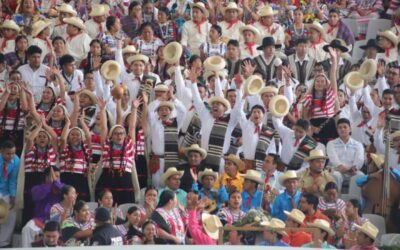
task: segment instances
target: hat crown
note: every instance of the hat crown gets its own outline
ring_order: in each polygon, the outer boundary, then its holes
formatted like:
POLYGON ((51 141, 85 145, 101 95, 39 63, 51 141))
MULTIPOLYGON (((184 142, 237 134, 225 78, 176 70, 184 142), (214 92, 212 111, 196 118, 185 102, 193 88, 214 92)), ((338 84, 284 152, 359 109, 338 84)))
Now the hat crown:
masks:
POLYGON ((275 229, 284 229, 286 225, 285 224, 282 220, 276 218, 272 218, 269 222, 268 227, 275 229))
POLYGON ((237 6, 236 2, 229 2, 226 8, 229 9, 233 9, 238 8, 238 4, 237 6))
POLYGON ((268 46, 275 46, 275 39, 273 37, 269 36, 268 37, 264 37, 262 41, 262 45, 263 47, 268 46))
POLYGON ((375 225, 368 221, 369 222, 365 222, 361 227, 361 230, 366 233, 370 235, 371 237, 376 238, 379 232, 379 230, 375 225))
POLYGON ((314 149, 310 151, 310 157, 325 157, 325 155, 323 151, 319 149, 314 149))
POLYGON ((261 178, 261 174, 260 172, 256 170, 250 170, 252 169, 248 170, 247 171, 245 177, 249 177, 250 176, 254 177, 261 178))
POLYGON ((305 218, 305 215, 301 210, 297 209, 292 209, 292 212, 291 210, 290 215, 294 217, 300 221, 303 222, 305 218))

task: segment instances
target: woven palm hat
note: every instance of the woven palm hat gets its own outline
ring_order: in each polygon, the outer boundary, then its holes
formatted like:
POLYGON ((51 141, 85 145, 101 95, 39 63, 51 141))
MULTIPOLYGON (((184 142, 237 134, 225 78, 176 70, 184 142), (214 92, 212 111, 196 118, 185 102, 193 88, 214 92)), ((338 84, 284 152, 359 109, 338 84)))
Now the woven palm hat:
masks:
POLYGON ((165 173, 163 173, 160 179, 160 183, 163 185, 165 185, 165 181, 172 176, 176 175, 180 175, 179 176, 181 179, 184 173, 184 171, 178 171, 176 167, 171 167, 167 169, 165 173))
POLYGON ((204 230, 212 239, 217 240, 219 237, 219 229, 223 226, 218 216, 209 214, 210 213, 205 213, 203 212, 201 217, 204 230))
POLYGON ((66 23, 74 26, 80 29, 85 31, 86 29, 86 27, 81 19, 77 17, 72 17, 68 18, 64 18, 63 20, 65 24, 66 23))
POLYGON ((137 55, 130 56, 127 60, 127 62, 129 65, 136 61, 141 61, 145 64, 147 64, 149 62, 149 58, 147 56, 140 54, 135 54, 137 55))
POLYGON ((315 159, 328 159, 328 157, 326 157, 323 151, 318 149, 315 149, 310 151, 309 156, 304 158, 304 161, 308 162, 315 159))
POLYGON ((297 209, 292 209, 292 211, 291 212, 285 211, 284 210, 285 215, 286 215, 293 220, 300 224, 303 224, 304 222, 305 216, 303 212, 301 210, 297 209))
POLYGON ((217 72, 225 68, 226 64, 226 60, 220 56, 213 56, 209 57, 205 60, 203 65, 207 72, 208 71, 215 71, 217 72))
POLYGON ((228 10, 237 10, 239 15, 241 15, 243 13, 243 9, 239 7, 236 3, 237 2, 229 2, 227 6, 223 8, 222 9, 221 11, 222 15, 225 15, 225 12, 228 10))
POLYGON ((40 34, 39 33, 48 27, 51 26, 51 23, 46 21, 40 20, 38 21, 36 21, 32 26, 32 37, 35 37, 40 34))
POLYGON ((200 153, 203 159, 207 156, 207 151, 199 146, 198 144, 193 144, 189 147, 187 147, 183 149, 184 154, 185 154, 187 158, 189 154, 189 153, 193 151, 196 152, 200 153))
POLYGON ((307 223, 307 226, 310 227, 315 227, 320 229, 326 232, 331 236, 334 236, 335 234, 336 233, 332 230, 328 221, 321 219, 317 219, 312 223, 307 223))
POLYGON ((110 7, 108 5, 104 4, 96 4, 92 6, 92 9, 90 13, 89 12, 89 16, 94 17, 98 16, 102 16, 108 14, 110 10, 110 7))
POLYGON ((358 72, 360 73, 362 78, 366 80, 369 80, 375 77, 377 70, 377 64, 375 60, 373 59, 367 59, 362 63, 358 72))
POLYGON ((77 12, 75 11, 71 5, 63 3, 63 4, 60 5, 60 6, 56 8, 58 12, 62 12, 72 14, 73 16, 77 16, 77 12))
POLYGON ((358 231, 359 231, 365 234, 370 237, 370 238, 374 240, 376 239, 378 234, 379 234, 379 229, 374 225, 370 222, 368 222, 370 221, 366 222, 361 226, 356 224, 354 225, 358 231))
POLYGON ((259 171, 250 169, 245 172, 247 173, 241 176, 245 179, 247 179, 253 181, 259 184, 264 184, 261 173, 259 171))
POLYGON ((1 26, 0 27, 3 29, 9 29, 14 30, 18 32, 20 32, 21 29, 20 28, 13 20, 5 20, 1 26))
POLYGON ((116 80, 116 78, 120 75, 121 71, 121 68, 118 62, 114 60, 109 60, 102 64, 100 71, 102 76, 107 80, 116 80))
POLYGON ((183 49, 181 44, 177 42, 170 42, 164 47, 163 51, 163 55, 164 59, 167 63, 172 64, 179 62, 180 59, 182 55, 183 49))
POLYGON ((218 173, 215 172, 211 169, 206 168, 204 171, 200 171, 198 175, 198 180, 201 184, 202 182, 202 178, 205 176, 213 176, 216 181, 218 178, 218 173))
POLYGON ((269 105, 269 111, 273 116, 278 117, 284 117, 289 111, 290 107, 288 99, 285 96, 281 95, 276 95, 270 100, 269 105))

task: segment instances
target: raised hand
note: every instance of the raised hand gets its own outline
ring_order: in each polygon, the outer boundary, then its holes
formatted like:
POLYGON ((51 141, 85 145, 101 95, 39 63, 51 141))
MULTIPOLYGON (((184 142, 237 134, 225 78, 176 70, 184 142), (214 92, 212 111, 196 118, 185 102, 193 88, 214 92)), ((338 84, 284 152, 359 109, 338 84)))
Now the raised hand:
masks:
POLYGON ((146 103, 147 105, 149 98, 148 100, 148 96, 146 92, 142 92, 142 95, 143 103, 146 103))
POLYGON ((104 110, 106 106, 106 102, 103 97, 99 97, 98 100, 98 105, 100 109, 100 110, 104 110))
POLYGON ((194 172, 192 168, 190 169, 190 173, 193 179, 194 183, 197 183, 198 181, 198 175, 195 173, 194 172))
POLYGON ((255 66, 252 65, 250 61, 246 61, 242 64, 244 64, 242 67, 246 75, 251 75, 253 74, 255 70, 255 66))
POLYGON ((132 107, 136 109, 143 103, 143 97, 138 97, 136 100, 132 101, 132 107))

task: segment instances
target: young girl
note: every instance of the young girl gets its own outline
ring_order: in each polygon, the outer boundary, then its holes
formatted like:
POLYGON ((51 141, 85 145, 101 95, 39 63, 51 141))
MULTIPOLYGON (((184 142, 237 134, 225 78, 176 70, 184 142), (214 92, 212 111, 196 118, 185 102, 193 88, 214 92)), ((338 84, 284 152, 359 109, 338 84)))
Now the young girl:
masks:
POLYGON ((20 35, 16 37, 15 42, 15 50, 5 54, 5 58, 7 65, 15 69, 24 64, 27 64, 27 58, 26 53, 28 46, 28 39, 25 35, 20 35))
POLYGON ((209 32, 209 36, 210 42, 206 42, 201 44, 200 47, 200 51, 201 57, 203 60, 208 57, 218 55, 222 57, 224 57, 225 54, 227 50, 226 44, 220 41, 221 36, 222 34, 222 30, 220 26, 215 24, 216 25, 212 25, 209 32))
POLYGON ((76 127, 69 129, 70 122, 68 119, 62 133, 59 151, 60 157, 61 181, 66 184, 71 185, 75 187, 79 198, 88 201, 90 198, 89 193, 88 174, 91 152, 91 138, 89 130, 82 118, 80 120, 80 124, 82 128, 76 127))
POLYGON ((69 115, 67 109, 64 105, 60 104, 57 104, 52 108, 47 116, 47 123, 48 123, 50 127, 52 127, 54 131, 57 135, 60 138, 64 129, 67 128, 68 130, 70 123, 69 123, 67 127, 67 121, 69 121, 69 115))
POLYGON ((112 191, 114 195, 115 202, 119 204, 127 203, 131 203, 135 201, 135 196, 140 190, 136 169, 134 164, 135 154, 135 145, 136 113, 137 109, 141 103, 141 99, 139 98, 132 103, 132 112, 130 116, 129 127, 129 132, 127 133, 122 125, 116 125, 111 128, 109 133, 109 137, 103 148, 102 167, 98 169, 101 174, 96 185, 96 193, 101 190, 108 189, 112 191))
POLYGON ((125 242, 139 242, 143 235, 140 226, 140 222, 141 214, 139 208, 136 206, 132 206, 127 211, 125 223, 117 225, 116 224, 116 228, 119 230, 121 234, 125 236, 125 242))
POLYGON ((85 70, 93 69, 94 67, 94 63, 93 63, 96 59, 101 61, 103 57, 102 49, 101 45, 101 41, 97 39, 93 39, 90 43, 90 48, 89 52, 87 56, 80 64, 79 68, 85 70))
POLYGON ((143 205, 139 207, 141 214, 141 224, 146 221, 150 217, 152 213, 155 209, 157 207, 157 203, 158 191, 154 186, 151 185, 147 187, 145 191, 143 205))
POLYGON ((158 35, 165 44, 169 42, 177 40, 178 32, 177 23, 172 21, 171 20, 171 15, 169 9, 165 7, 160 7, 158 11, 158 16, 157 31, 158 35))

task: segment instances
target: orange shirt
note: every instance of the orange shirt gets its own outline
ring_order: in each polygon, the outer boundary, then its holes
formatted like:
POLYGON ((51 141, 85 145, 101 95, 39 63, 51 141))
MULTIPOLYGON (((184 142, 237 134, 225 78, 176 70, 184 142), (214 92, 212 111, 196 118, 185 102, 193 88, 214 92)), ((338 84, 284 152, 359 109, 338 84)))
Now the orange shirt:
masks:
POLYGON ((288 236, 284 236, 282 239, 283 241, 293 247, 300 247, 312 241, 312 238, 310 234, 305 232, 301 232, 302 231, 298 232, 290 232, 289 231, 288 236))
POLYGON ((330 219, 319 210, 317 210, 312 216, 306 215, 306 216, 304 220, 304 224, 306 225, 306 223, 312 223, 317 219, 322 219, 328 221, 331 225, 331 223, 330 219))

